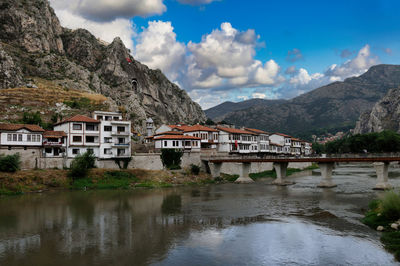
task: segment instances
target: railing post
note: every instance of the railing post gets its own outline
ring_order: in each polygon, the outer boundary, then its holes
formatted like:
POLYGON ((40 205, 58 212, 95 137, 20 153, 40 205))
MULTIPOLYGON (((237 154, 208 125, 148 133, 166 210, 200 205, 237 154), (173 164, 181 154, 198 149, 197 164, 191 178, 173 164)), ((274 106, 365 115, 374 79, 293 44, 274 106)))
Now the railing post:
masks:
POLYGON ((318 163, 321 173, 322 179, 318 187, 323 188, 330 188, 338 186, 332 182, 332 172, 334 168, 334 162, 329 162, 325 163, 319 162, 321 163, 318 163))
POLYGON ((374 189, 377 190, 381 190, 390 189, 392 186, 389 184, 388 179, 388 173, 389 163, 387 162, 374 162, 373 164, 376 171, 377 177, 377 183, 374 189))
POLYGON ((241 163, 241 168, 240 175, 238 179, 236 179, 235 183, 245 184, 249 183, 253 183, 255 181, 249 177, 250 170, 251 166, 251 163, 241 163))

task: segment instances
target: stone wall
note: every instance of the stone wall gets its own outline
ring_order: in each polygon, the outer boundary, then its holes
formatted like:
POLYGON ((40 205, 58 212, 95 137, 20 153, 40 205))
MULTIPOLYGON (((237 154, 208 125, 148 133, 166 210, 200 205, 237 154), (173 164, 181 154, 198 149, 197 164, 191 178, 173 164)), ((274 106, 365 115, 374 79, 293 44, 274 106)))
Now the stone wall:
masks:
POLYGON ((40 168, 40 148, 27 148, 26 150, 22 147, 20 148, 13 148, 12 150, 4 149, 0 149, 0 154, 8 155, 12 155, 18 153, 20 154, 21 162, 22 160, 21 169, 33 169, 36 167, 40 168))

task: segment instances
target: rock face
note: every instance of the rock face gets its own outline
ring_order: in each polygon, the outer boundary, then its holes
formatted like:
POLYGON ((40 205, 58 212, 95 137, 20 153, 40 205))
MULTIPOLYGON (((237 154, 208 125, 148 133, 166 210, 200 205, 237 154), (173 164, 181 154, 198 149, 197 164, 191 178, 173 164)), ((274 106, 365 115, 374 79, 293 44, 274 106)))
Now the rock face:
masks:
POLYGON ((384 130, 390 130, 400 132, 400 87, 395 89, 391 89, 379 102, 377 102, 370 112, 365 113, 361 115, 359 120, 356 125, 354 132, 356 134, 361 134, 373 132, 380 132, 384 130))
POLYGON ((353 129, 357 120, 363 112, 371 110, 375 103, 385 95, 389 89, 394 88, 400 85, 400 65, 378 65, 370 68, 367 72, 360 76, 349 78, 342 82, 335 82, 316 89, 292 99, 275 104, 268 102, 261 102, 244 109, 231 112, 223 116, 224 120, 240 126, 254 127, 262 129, 267 131, 288 133, 297 136, 310 139, 312 134, 324 133, 326 131, 333 133, 339 131, 353 129))
POLYGON ((156 125, 164 123, 195 123, 205 121, 206 117, 200 106, 192 101, 185 91, 169 81, 160 70, 153 70, 135 60, 119 38, 115 38, 111 44, 107 44, 97 39, 89 32, 83 29, 73 30, 62 28, 47 0, 40 0, 30 1, 24 0, 0 0, 0 64, 0 69, 4 70, 0 75, 0 89, 21 86, 27 78, 36 77, 50 81, 67 89, 75 89, 91 93, 98 93, 107 97, 117 109, 124 112, 129 120, 131 119, 139 132, 144 132, 146 118, 152 117, 156 125))

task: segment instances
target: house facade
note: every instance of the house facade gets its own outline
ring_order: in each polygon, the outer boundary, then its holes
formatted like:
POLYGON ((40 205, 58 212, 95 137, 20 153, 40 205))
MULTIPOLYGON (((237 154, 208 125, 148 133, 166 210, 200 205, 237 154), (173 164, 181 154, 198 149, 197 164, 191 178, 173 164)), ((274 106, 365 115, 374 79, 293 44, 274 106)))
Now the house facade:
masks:
POLYGON ((250 128, 242 128, 246 131, 256 134, 256 138, 257 142, 258 150, 259 153, 267 153, 271 152, 270 148, 269 133, 266 132, 261 130, 250 128))
POLYGON ((0 148, 5 148, 9 149, 16 148, 22 148, 26 149, 35 147, 36 148, 41 147, 42 145, 43 134, 45 130, 39 126, 35 125, 19 124, 0 124, 0 148))
POLYGON ((185 151, 194 152, 199 152, 201 148, 201 138, 187 135, 179 134, 170 134, 166 133, 168 134, 161 134, 154 136, 154 138, 155 146, 156 150, 167 149, 180 149, 185 151))
POLYGON ((66 152, 67 138, 67 134, 63 131, 45 131, 43 134, 43 146, 42 153, 43 157, 64 157, 64 156, 66 152))
POLYGON ((131 121, 124 121, 121 113, 114 112, 110 112, 94 111, 94 119, 100 122, 99 126, 100 132, 99 159, 122 158, 131 157, 131 121))
POLYGON ((278 147, 282 147, 282 153, 287 154, 291 154, 291 145, 292 147, 291 141, 292 137, 288 135, 279 133, 274 133, 269 136, 270 142, 272 144, 274 144, 278 146, 278 147))
POLYGON ((258 153, 257 135, 248 131, 240 129, 229 128, 225 127, 218 127, 216 128, 219 132, 218 147, 218 151, 221 152, 237 153, 242 154, 258 153))

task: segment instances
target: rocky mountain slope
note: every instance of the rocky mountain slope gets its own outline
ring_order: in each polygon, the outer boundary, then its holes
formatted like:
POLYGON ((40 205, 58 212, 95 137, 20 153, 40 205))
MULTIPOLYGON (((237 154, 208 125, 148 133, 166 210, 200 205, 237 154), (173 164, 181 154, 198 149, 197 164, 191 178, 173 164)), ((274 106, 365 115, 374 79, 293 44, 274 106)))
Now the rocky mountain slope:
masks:
POLYGON ((347 130, 353 128, 360 115, 366 111, 371 110, 375 103, 385 95, 389 89, 394 88, 400 85, 400 66, 396 65, 378 65, 370 68, 367 72, 360 76, 349 78, 342 82, 335 82, 325 86, 321 87, 292 99, 283 102, 279 104, 255 105, 246 109, 231 112, 223 116, 226 121, 242 126, 255 127, 268 131, 277 131, 294 135, 310 139, 312 134, 320 134, 326 131, 335 132, 341 130, 347 130))
POLYGON ((359 120, 356 124, 354 131, 355 134, 360 134, 374 132, 380 132, 384 130, 390 130, 400 132, 400 87, 392 89, 377 103, 375 105, 370 112, 367 112, 361 115, 359 120))
POLYGON ((143 131, 146 118, 152 117, 156 124, 181 122, 192 123, 204 121, 206 118, 200 106, 192 101, 186 92, 170 81, 158 70, 152 70, 135 60, 119 38, 115 38, 111 44, 107 44, 97 39, 89 32, 83 29, 73 30, 62 28, 52 8, 47 0, 0 0, 0 103, 1 109, 0 120, 7 121, 16 120, 22 111, 40 111, 46 119, 55 112, 65 116, 75 113, 89 113, 103 96, 105 101, 101 104, 103 110, 120 111, 125 113, 127 118, 132 120, 137 130, 143 131), (65 95, 58 101, 53 99, 46 104, 46 95, 58 94, 65 95), (43 97, 37 95, 36 86, 39 92, 43 91, 43 97), (27 84, 33 89, 28 91, 27 84), (74 93, 62 93, 69 90, 74 93), (25 98, 17 98, 22 94, 25 98))

